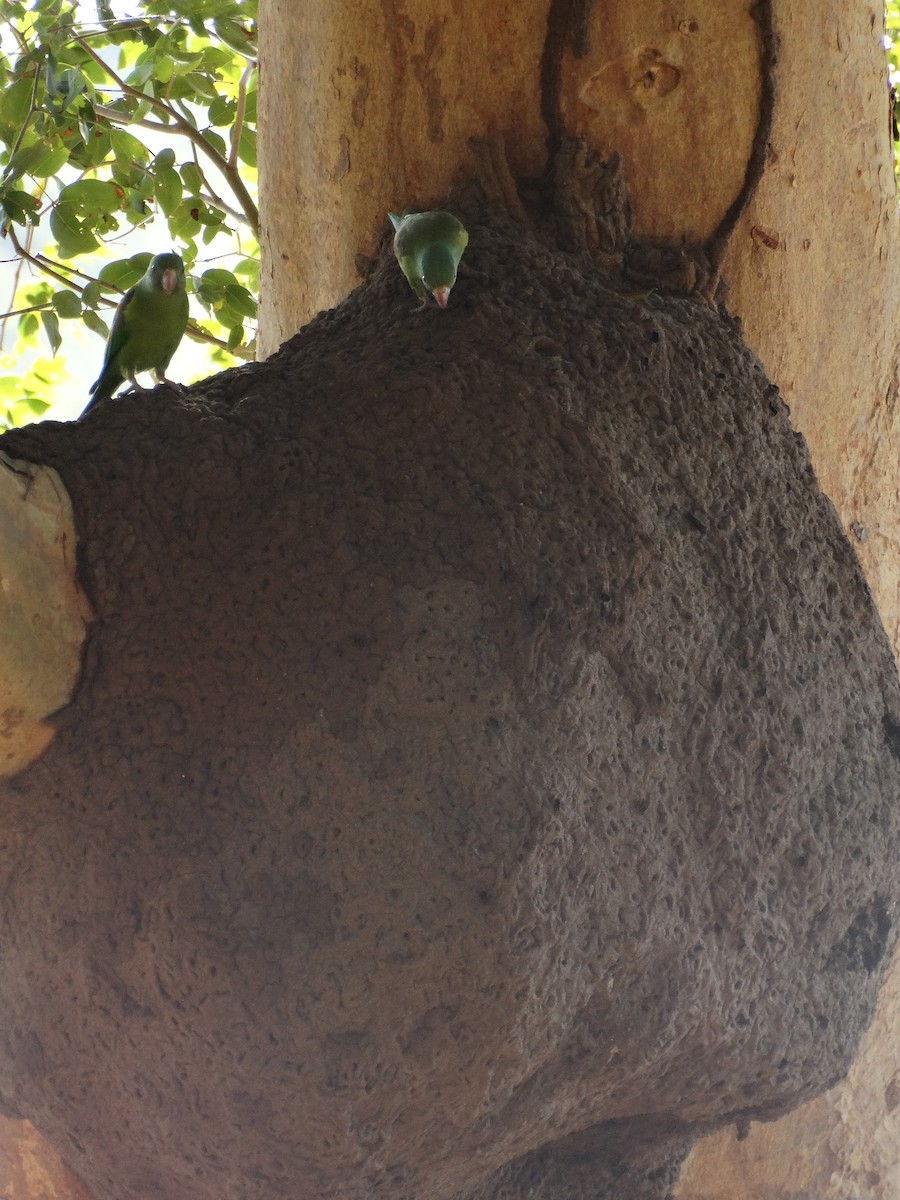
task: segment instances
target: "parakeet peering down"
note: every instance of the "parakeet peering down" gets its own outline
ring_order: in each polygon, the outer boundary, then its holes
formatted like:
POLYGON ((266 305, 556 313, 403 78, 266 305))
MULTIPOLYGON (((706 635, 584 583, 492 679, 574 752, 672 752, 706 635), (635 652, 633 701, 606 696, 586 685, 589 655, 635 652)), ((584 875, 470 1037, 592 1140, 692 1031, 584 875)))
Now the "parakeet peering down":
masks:
POLYGON ((468 233, 459 220, 447 211, 430 211, 421 213, 388 214, 395 228, 394 252, 403 273, 415 293, 426 304, 429 291, 433 295, 440 308, 446 308, 449 295, 455 282, 459 263, 468 241, 468 233))
POLYGON ((136 389, 142 390, 135 380, 136 372, 153 370, 158 380, 167 383, 165 371, 184 334, 188 318, 189 303, 185 285, 184 263, 179 255, 171 252, 156 255, 137 284, 127 291, 118 305, 109 335, 101 374, 90 389, 92 397, 85 410, 98 400, 108 399, 127 378, 136 389))

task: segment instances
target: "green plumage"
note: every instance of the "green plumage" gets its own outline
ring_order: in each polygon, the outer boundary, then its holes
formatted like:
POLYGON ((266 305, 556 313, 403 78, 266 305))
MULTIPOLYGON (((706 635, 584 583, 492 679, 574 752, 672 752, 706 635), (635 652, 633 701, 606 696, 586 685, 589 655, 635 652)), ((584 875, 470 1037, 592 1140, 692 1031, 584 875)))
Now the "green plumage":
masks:
POLYGON ((460 260, 468 242, 468 233, 459 220, 447 211, 431 211, 420 213, 388 214, 395 229, 394 252, 403 273, 416 295, 425 303, 430 292, 441 308, 445 308, 451 289, 455 283, 460 260))
POLYGON ((141 390, 134 377, 137 372, 153 370, 160 382, 167 382, 165 371, 184 334, 188 318, 189 303, 185 285, 184 263, 176 253, 163 253, 152 259, 145 274, 123 297, 116 311, 108 339, 102 372, 90 389, 92 397, 87 406, 110 397, 127 378, 136 389, 141 390))

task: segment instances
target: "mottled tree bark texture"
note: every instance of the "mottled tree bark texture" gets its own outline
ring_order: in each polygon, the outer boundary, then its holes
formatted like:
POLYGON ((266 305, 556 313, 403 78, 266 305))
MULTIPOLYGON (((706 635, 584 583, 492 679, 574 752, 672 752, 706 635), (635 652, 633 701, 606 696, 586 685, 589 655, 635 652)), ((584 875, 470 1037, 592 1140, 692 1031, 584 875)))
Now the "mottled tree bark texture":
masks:
POLYGON ((388 250, 343 305, 318 317, 265 363, 228 372, 182 396, 166 390, 100 404, 82 424, 37 426, 2 439, 8 453, 56 466, 74 499, 83 583, 96 610, 79 687, 49 751, 4 794, 0 1094, 8 1112, 34 1120, 98 1198, 206 1200, 578 1200, 662 1198, 693 1139, 725 1124, 774 1117, 829 1085, 848 1067, 894 943, 900 844, 900 694, 890 651, 861 572, 781 400, 728 315, 662 269, 628 240, 627 217, 609 207, 616 171, 582 165, 528 220, 515 220, 471 186, 456 198, 472 239, 447 312, 419 309, 388 250))

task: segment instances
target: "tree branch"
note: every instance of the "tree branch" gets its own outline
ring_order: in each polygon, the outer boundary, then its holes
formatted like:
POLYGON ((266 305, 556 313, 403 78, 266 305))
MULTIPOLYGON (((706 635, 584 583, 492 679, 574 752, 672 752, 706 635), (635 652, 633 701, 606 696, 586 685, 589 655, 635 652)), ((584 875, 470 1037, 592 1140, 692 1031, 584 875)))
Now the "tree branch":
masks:
POLYGON ((30 263, 44 274, 67 287, 72 287, 72 280, 59 272, 63 270, 75 270, 60 263, 54 263, 43 255, 34 255, 19 242, 14 227, 10 225, 7 233, 18 257, 30 263))
MULTIPOLYGON (((237 199, 243 216, 257 237, 259 236, 259 217, 258 210, 236 168, 210 144, 199 130, 170 105, 154 96, 149 96, 128 84, 78 35, 73 35, 73 39, 106 73, 113 81, 121 92, 141 103, 146 103, 169 118, 170 124, 159 123, 159 128, 169 133, 172 129, 186 138, 211 160, 226 179, 237 199)), ((130 123, 122 113, 122 124, 130 123)), ((107 109, 105 115, 112 119, 107 109)), ((146 127, 153 128, 157 127, 152 124, 146 127)))

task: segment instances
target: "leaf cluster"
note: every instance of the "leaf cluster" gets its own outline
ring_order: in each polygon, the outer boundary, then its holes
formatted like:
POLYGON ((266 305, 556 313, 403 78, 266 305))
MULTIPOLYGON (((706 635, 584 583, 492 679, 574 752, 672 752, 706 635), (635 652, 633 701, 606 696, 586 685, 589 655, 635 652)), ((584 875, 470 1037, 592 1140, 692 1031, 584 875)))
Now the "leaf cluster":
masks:
POLYGON ((59 320, 77 320, 104 337, 108 326, 102 315, 142 273, 149 255, 131 255, 107 261, 118 240, 157 217, 165 220, 173 247, 184 257, 190 286, 209 316, 205 322, 191 321, 188 335, 219 348, 221 362, 251 355, 258 283, 258 215, 254 196, 256 176, 256 0, 144 0, 136 17, 115 13, 113 0, 97 0, 95 21, 84 21, 86 6, 73 0, 0 0, 0 20, 5 30, 0 47, 0 230, 21 260, 37 268, 47 280, 16 297, 20 339, 33 338, 40 322, 55 354, 60 344, 59 320), (224 264, 200 271, 203 257, 224 264), (104 267, 90 269, 92 257, 104 267), (42 243, 51 236, 55 251, 42 243))

